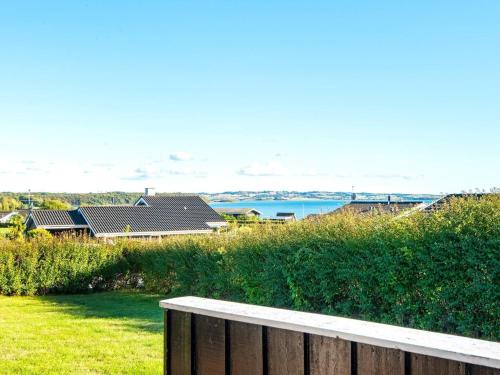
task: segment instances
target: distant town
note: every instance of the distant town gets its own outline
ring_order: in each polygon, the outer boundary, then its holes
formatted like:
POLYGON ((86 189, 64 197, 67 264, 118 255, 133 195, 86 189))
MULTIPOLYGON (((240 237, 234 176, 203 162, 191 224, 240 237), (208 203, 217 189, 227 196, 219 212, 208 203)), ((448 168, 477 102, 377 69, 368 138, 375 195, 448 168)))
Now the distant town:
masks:
MULTIPOLYGON (((351 200, 353 192, 310 191, 303 192, 295 191, 229 191, 218 193, 201 193, 199 194, 207 198, 212 202, 226 202, 252 200, 302 200, 306 199, 327 200, 351 200)), ((427 194, 414 194, 390 193, 393 199, 398 200, 433 200, 438 198, 443 195, 427 194)), ((357 199, 366 200, 383 200, 387 198, 388 193, 380 193, 356 192, 357 199)))
MULTIPOLYGON (((42 201, 52 199, 57 199, 65 202, 73 206, 90 205, 127 205, 132 204, 138 200, 142 194, 141 192, 119 192, 73 193, 28 192, 0 192, 0 197, 11 198, 18 200, 23 204, 24 208, 28 208, 30 202, 39 207, 42 201)), ((229 191, 213 193, 203 192, 196 192, 190 193, 201 196, 205 201, 210 202, 261 201, 278 200, 344 200, 348 201, 352 199, 352 192, 312 191, 301 192, 299 191, 275 191, 267 190, 265 191, 229 191)), ((416 194, 390 193, 393 200, 434 200, 444 195, 430 194, 416 194)), ((386 200, 389 193, 356 192, 356 198, 359 200, 386 200)), ((157 195, 182 194, 177 192, 165 193, 157 191, 157 195)))

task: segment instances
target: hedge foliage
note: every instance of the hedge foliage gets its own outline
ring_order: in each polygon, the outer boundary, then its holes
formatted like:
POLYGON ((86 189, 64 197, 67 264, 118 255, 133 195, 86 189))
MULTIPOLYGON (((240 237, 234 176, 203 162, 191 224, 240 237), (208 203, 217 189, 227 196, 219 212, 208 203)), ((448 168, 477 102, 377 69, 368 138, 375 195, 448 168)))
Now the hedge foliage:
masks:
POLYGON ((0 294, 7 295, 29 295, 53 293, 69 293, 84 292, 94 289, 106 289, 115 284, 116 279, 126 267, 122 246, 114 246, 96 243, 83 238, 77 241, 62 239, 49 239, 44 238, 30 241, 0 239, 0 294))
POLYGON ((77 292, 135 286, 169 295, 193 295, 333 314, 418 328, 497 340, 500 336, 500 199, 498 195, 481 198, 455 199, 441 210, 431 214, 419 213, 397 218, 385 215, 359 216, 348 212, 285 225, 267 225, 235 228, 221 235, 174 237, 157 241, 122 241, 115 244, 105 244, 86 239, 73 240, 63 239, 0 242, 0 294, 40 294, 58 292, 77 292))

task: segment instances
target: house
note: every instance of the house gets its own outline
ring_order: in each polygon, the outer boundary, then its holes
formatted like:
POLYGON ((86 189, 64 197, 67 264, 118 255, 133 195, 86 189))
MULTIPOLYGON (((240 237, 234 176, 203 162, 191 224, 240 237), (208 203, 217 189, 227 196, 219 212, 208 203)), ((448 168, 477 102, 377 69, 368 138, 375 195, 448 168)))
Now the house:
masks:
POLYGON ((413 209, 417 209, 424 206, 423 201, 389 201, 391 200, 383 201, 362 201, 358 201, 354 200, 349 203, 341 207, 334 211, 334 213, 341 212, 350 211, 361 214, 374 213, 397 213, 408 210, 413 209))
POLYGON ((445 204, 449 203, 452 199, 456 198, 473 197, 477 199, 479 199, 483 196, 489 194, 487 193, 461 193, 457 194, 449 194, 433 202, 425 207, 424 210, 426 212, 432 212, 441 209, 445 204))
POLYGON ((27 220, 27 229, 43 228, 53 232, 74 231, 79 230, 88 232, 93 237, 143 237, 162 236, 178 234, 192 234, 211 233, 228 224, 215 211, 198 196, 191 195, 150 196, 143 195, 133 206, 88 206, 69 211, 39 210, 33 210, 27 220))
POLYGON ((236 217, 261 217, 262 213, 259 211, 255 209, 251 208, 215 208, 215 210, 218 214, 236 217))
POLYGON ((0 211, 0 224, 8 224, 12 218, 12 217, 16 216, 20 216, 24 218, 26 218, 27 215, 29 210, 17 210, 13 211, 0 211))
POLYGON ((61 210, 32 210, 26 221, 26 229, 30 230, 39 228, 47 230, 53 233, 74 232, 78 232, 87 233, 89 229, 89 226, 79 211, 80 210, 71 210, 67 211, 61 210))
POLYGON ((277 220, 290 221, 296 221, 296 217, 294 212, 278 212, 276 215, 277 220))
POLYGON ((10 220, 12 216, 14 216, 15 213, 11 211, 0 211, 0 224, 5 224, 9 223, 10 220))

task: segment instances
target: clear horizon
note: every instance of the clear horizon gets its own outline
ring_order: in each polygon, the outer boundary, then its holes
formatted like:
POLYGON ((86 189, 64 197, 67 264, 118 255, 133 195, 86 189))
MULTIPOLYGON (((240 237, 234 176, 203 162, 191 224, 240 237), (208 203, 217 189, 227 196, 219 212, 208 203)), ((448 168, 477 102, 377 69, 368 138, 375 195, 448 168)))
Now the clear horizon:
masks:
POLYGON ((24 1, 0 4, 0 131, 2 142, 0 165, 0 191, 95 192, 117 191, 141 192, 146 185, 163 192, 282 191, 359 191, 379 193, 426 194, 448 193, 500 187, 500 2, 428 1, 405 4, 395 1, 368 2, 326 1, 307 2, 149 2, 95 1, 24 1))

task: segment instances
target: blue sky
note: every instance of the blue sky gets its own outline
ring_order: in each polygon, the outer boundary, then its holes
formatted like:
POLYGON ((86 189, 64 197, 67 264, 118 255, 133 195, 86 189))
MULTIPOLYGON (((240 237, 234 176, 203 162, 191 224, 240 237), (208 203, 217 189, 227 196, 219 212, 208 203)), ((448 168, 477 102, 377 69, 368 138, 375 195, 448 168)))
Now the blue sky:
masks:
POLYGON ((496 1, 252 1, 95 1, 17 1, 0 3, 0 191, 105 191, 110 190, 139 191, 145 186, 154 186, 160 191, 291 190, 350 190, 382 192, 436 193, 500 186, 500 3, 496 1))

